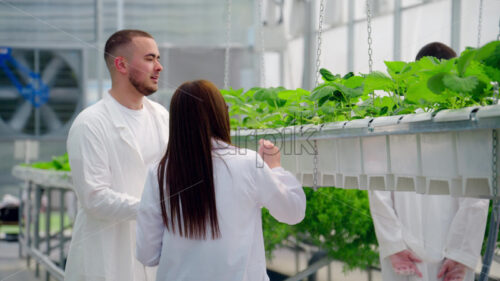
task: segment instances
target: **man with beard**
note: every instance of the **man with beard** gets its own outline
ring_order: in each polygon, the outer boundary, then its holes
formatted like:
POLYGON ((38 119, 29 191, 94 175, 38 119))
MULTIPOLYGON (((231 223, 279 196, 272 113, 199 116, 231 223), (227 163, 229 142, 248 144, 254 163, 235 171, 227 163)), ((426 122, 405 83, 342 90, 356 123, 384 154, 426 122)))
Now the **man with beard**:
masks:
POLYGON ((141 30, 122 30, 113 34, 106 42, 104 58, 111 76, 112 87, 100 101, 82 111, 75 120, 68 135, 67 146, 74 187, 79 203, 66 267, 65 280, 71 281, 154 280, 154 269, 143 267, 135 258, 135 220, 148 166, 160 160, 161 156, 165 153, 168 139, 168 113, 164 107, 146 98, 157 90, 159 74, 162 70, 158 47, 151 35, 141 30))

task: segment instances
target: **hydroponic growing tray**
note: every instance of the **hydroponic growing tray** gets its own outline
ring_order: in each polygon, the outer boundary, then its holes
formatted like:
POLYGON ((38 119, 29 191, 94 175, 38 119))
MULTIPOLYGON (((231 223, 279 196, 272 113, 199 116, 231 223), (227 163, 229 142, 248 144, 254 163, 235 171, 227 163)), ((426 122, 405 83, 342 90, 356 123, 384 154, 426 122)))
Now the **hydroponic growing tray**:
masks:
MULTIPOLYGON (((492 186, 493 172, 493 158, 500 160, 493 150, 494 130, 498 135, 500 127, 500 104, 482 107, 471 107, 458 110, 444 110, 435 114, 426 112, 415 114, 362 119, 316 125, 307 125, 273 129, 232 131, 233 142, 240 147, 256 148, 258 139, 265 138, 272 140, 280 147, 282 155, 282 165, 288 170, 294 173, 304 186, 314 186, 314 142, 317 148, 317 186, 369 190, 414 191, 423 194, 449 194, 453 196, 480 197, 493 197, 500 193, 492 186)), ((500 174, 498 165, 495 170, 500 174)))

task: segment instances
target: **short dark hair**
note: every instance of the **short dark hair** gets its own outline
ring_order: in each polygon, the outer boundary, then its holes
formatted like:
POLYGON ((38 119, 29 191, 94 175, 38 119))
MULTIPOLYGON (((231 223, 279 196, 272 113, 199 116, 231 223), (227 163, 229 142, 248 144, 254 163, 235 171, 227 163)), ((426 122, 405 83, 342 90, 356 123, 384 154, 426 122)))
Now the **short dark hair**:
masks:
POLYGON ((420 60, 423 57, 427 56, 431 56, 440 59, 449 59, 453 58, 457 56, 454 50, 448 46, 442 43, 438 42, 433 42, 428 44, 421 48, 416 57, 416 60, 420 60))
POLYGON ((106 42, 104 52, 104 57, 105 61, 109 68, 111 64, 112 60, 115 56, 116 50, 120 47, 126 45, 130 43, 134 37, 141 37, 154 38, 150 34, 144 31, 140 30, 129 29, 125 29, 116 32, 110 36, 106 42))

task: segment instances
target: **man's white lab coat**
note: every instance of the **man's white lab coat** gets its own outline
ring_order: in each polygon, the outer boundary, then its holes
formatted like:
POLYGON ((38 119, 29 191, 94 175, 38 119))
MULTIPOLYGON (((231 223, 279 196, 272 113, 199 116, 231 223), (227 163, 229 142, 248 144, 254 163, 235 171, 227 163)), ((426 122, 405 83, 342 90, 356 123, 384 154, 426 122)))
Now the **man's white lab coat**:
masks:
MULTIPOLYGON (((131 281, 152 280, 154 273, 148 268, 143 267, 135 258, 136 213, 144 186, 147 170, 132 132, 127 128, 118 104, 107 93, 103 99, 81 112, 74 122, 70 130, 67 142, 67 147, 74 186, 78 199, 79 210, 74 224, 72 238, 66 268, 65 281, 88 281, 107 280, 131 281)), ((168 139, 168 112, 161 105, 144 98, 143 105, 152 113, 155 125, 151 130, 157 130, 162 148, 158 153, 160 159, 165 152, 168 139)))
POLYGON ((468 269, 464 281, 474 280, 474 269, 479 258, 486 224, 489 200, 472 198, 455 198, 448 195, 424 195, 411 192, 369 191, 371 212, 379 245, 381 266, 384 281, 424 280, 428 281, 437 280, 437 275, 445 258, 449 258, 466 265, 468 269), (389 256, 408 248, 424 261, 416 265, 423 274, 423 278, 419 278, 415 275, 409 277, 395 274, 390 262, 389 256))

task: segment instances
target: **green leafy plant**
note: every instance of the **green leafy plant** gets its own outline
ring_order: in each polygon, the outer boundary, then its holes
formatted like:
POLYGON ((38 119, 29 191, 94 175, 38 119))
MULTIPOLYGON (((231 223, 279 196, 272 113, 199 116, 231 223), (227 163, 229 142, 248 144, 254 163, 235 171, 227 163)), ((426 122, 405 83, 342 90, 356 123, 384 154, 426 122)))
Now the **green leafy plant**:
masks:
POLYGON ((68 155, 66 152, 66 154, 59 156, 54 156, 52 157, 52 161, 46 162, 37 162, 30 164, 26 165, 34 168, 46 170, 71 171, 68 159, 68 155))
POLYGON ((351 72, 345 75, 333 74, 328 69, 321 69, 320 73, 324 82, 310 92, 303 89, 290 90, 282 87, 272 88, 253 88, 247 91, 230 89, 221 91, 229 104, 232 128, 271 128, 305 124, 315 124, 373 117, 414 113, 418 110, 434 112, 444 109, 455 109, 472 106, 482 106, 492 104, 492 81, 500 81, 500 40, 489 43, 478 49, 467 48, 460 57, 442 61, 432 57, 425 57, 416 62, 386 61, 387 74, 377 71, 367 74, 356 75, 351 72))
MULTIPOLYGON (((316 124, 373 117, 415 113, 419 111, 436 112, 443 109, 456 109, 471 106, 491 105, 494 97, 490 81, 500 81, 500 41, 494 41, 478 49, 468 48, 457 58, 449 60, 439 60, 428 56, 414 62, 390 61, 385 62, 387 73, 376 71, 369 74, 359 74, 349 73, 345 75, 333 74, 328 69, 321 69, 320 73, 324 82, 310 92, 303 89, 288 90, 282 87, 274 88, 253 88, 247 91, 240 89, 221 90, 230 108, 231 123, 232 129, 243 128, 273 128, 307 124, 316 124)), ((377 243, 370 215, 367 195, 364 191, 329 188, 322 188, 315 191, 306 187, 307 207, 305 220, 294 227, 282 224, 273 219, 267 211, 263 210, 263 222, 264 238, 267 255, 272 257, 272 251, 292 237, 299 241, 314 245, 328 252, 331 257, 344 261, 346 265, 345 269, 363 268, 378 263, 377 243)))

